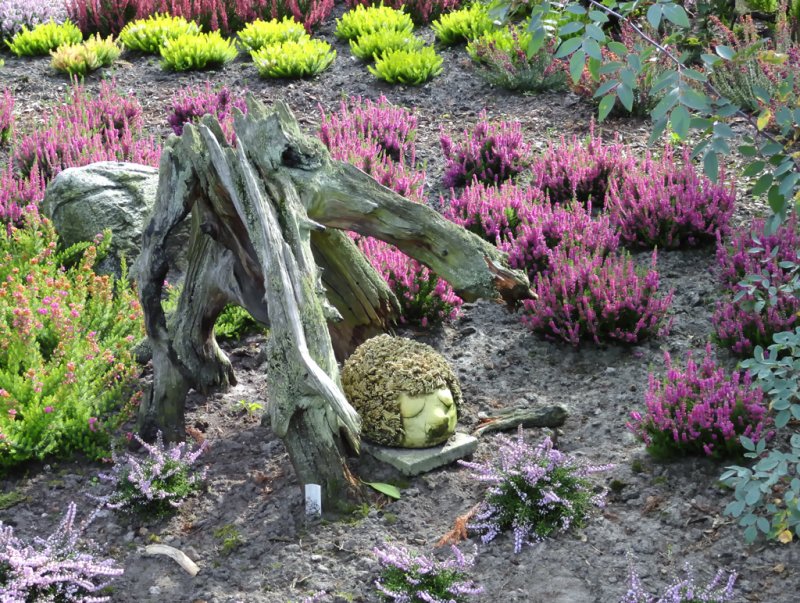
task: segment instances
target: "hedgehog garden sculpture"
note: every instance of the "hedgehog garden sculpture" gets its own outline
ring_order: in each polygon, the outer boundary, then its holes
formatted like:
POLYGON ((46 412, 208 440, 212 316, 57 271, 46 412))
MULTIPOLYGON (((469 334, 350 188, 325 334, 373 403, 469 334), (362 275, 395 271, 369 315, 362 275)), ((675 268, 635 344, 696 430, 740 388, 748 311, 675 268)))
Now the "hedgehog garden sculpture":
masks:
POLYGON ((362 419, 362 437, 381 445, 409 448, 422 448, 436 445, 445 441, 454 433, 457 419, 457 409, 463 397, 456 375, 445 359, 430 346, 405 338, 381 335, 364 342, 345 362, 342 375, 344 393, 362 419))

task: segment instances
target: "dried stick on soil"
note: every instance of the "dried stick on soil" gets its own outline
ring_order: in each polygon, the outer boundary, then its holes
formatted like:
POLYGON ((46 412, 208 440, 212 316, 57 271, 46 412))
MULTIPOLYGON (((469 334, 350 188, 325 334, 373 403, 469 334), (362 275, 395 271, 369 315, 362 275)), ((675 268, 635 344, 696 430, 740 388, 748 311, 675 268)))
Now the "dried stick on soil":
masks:
POLYGON ((454 524, 454 528, 437 541, 435 545, 437 547, 448 545, 455 544, 464 540, 468 537, 468 530, 467 525, 469 521, 478 511, 480 504, 475 504, 467 513, 457 517, 454 524))

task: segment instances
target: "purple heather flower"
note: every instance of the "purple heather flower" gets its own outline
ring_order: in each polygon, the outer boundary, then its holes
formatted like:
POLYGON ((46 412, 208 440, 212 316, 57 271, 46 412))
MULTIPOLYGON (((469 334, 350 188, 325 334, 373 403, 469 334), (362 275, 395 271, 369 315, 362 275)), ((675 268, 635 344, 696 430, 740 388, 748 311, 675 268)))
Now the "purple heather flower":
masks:
POLYGON ((231 92, 228 88, 224 87, 217 92, 213 91, 210 82, 206 82, 205 88, 197 89, 190 86, 177 91, 172 97, 170 112, 167 121, 176 135, 181 136, 185 123, 196 123, 206 114, 214 115, 219 121, 228 142, 234 142, 233 124, 234 108, 246 113, 247 107, 243 96, 231 92))

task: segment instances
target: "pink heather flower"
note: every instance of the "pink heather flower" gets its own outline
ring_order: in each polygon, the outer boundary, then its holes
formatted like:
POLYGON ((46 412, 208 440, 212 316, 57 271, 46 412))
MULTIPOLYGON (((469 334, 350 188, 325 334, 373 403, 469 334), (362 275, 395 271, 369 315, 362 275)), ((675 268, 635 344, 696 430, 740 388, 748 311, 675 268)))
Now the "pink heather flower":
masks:
POLYGON ((17 414, 17 410, 12 408, 8 410, 8 415, 12 418, 10 419, 14 420, 17 414))
POLYGON ((91 417, 88 419, 88 423, 90 431, 94 432, 98 429, 96 429, 96 424, 99 420, 95 417, 91 417))
POLYGON ((45 414, 48 414, 53 412, 54 410, 53 406, 47 406, 43 408, 45 414))

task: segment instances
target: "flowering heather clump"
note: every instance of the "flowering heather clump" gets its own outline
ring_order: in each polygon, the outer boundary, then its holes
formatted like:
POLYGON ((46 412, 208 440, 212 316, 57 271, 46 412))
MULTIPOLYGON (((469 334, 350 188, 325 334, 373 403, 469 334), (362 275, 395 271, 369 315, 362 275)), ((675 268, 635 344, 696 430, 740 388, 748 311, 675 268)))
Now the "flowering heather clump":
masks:
POLYGON ((525 313, 522 319, 531 329, 549 339, 566 341, 577 348, 582 339, 590 339, 597 343, 611 341, 635 343, 664 331, 664 318, 672 299, 672 293, 658 298, 659 277, 655 269, 656 253, 652 257, 652 266, 648 271, 637 270, 630 256, 624 253, 604 255, 589 252, 578 246, 564 248, 556 247, 550 255, 550 273, 535 275, 533 289, 538 295, 537 299, 524 301, 525 313))
POLYGON ((502 532, 512 530, 515 553, 519 553, 524 544, 532 544, 574 526, 582 526, 592 506, 604 507, 605 491, 595 494, 587 475, 608 470, 613 466, 582 466, 572 457, 553 448, 553 442, 548 438, 534 448, 524 441, 521 426, 515 440, 500 434, 497 438, 499 446, 495 457, 483 463, 458 461, 472 470, 476 479, 488 485, 488 490, 469 528, 481 533, 481 542, 488 543, 502 532))
POLYGON ((677 166, 672 147, 668 147, 660 159, 653 159, 648 152, 634 171, 617 172, 610 180, 605 205, 613 224, 620 230, 622 241, 630 245, 671 249, 698 246, 709 243, 727 234, 729 221, 734 209, 735 193, 733 186, 714 183, 697 172, 691 160, 691 153, 688 147, 683 148, 683 164, 677 166))
POLYGON ((0 99, 0 147, 8 143, 12 135, 14 127, 14 117, 13 113, 15 102, 14 97, 6 87, 0 99))
POLYGON ((65 103, 55 107, 50 115, 46 126, 21 138, 12 151, 12 163, 21 178, 28 179, 36 169, 44 186, 63 169, 80 166, 99 161, 127 161, 154 166, 158 166, 160 155, 160 145, 151 137, 145 138, 141 114, 142 109, 135 97, 119 95, 113 83, 102 82, 97 97, 88 95, 80 85, 73 86, 65 103))
POLYGON ((434 274, 427 268, 387 243, 370 237, 360 237, 357 241, 358 246, 364 253, 370 263, 382 276, 397 297, 401 308, 401 322, 405 323, 418 324, 424 327, 454 318, 458 313, 463 301, 455 293, 448 283, 434 274))
POLYGON ((604 256, 615 251, 619 244, 619 235, 612 226, 607 216, 603 215, 593 220, 590 210, 576 202, 571 204, 556 204, 544 203, 529 205, 520 215, 520 222, 513 235, 500 248, 508 254, 511 267, 525 270, 532 282, 540 274, 550 274, 552 250, 558 248, 565 251, 572 247, 577 247, 589 254, 604 256))
POLYGON ((138 369, 131 352, 134 342, 143 336, 142 312, 135 294, 125 278, 115 281, 110 276, 98 276, 92 271, 98 256, 107 253, 111 238, 101 236, 96 244, 65 251, 63 255, 56 254, 57 242, 52 225, 30 212, 22 228, 9 227, 9 235, 0 234, 0 469, 34 459, 66 455, 79 450, 94 459, 107 457, 110 433, 129 418, 136 395, 131 396, 138 369), (71 260, 69 269, 62 266, 64 256, 71 260))
POLYGON ((233 93, 225 86, 216 93, 207 81, 204 89, 198 89, 190 86, 176 92, 173 96, 171 103, 170 112, 167 120, 174 133, 178 136, 182 135, 184 123, 197 123, 203 115, 210 114, 216 116, 229 142, 233 141, 233 109, 237 108, 246 114, 247 110, 246 103, 243 96, 233 93))
POLYGON ((46 539, 35 538, 32 543, 26 543, 14 535, 14 527, 0 524, 0 600, 9 603, 49 602, 70 603, 98 603, 110 601, 110 597, 100 595, 109 585, 114 577, 122 575, 123 569, 112 559, 98 559, 93 553, 91 543, 81 542, 81 537, 96 515, 97 509, 79 526, 75 526, 76 505, 70 502, 65 516, 56 530, 46 539))
POLYGON ((734 586, 737 576, 736 572, 730 572, 723 586, 726 572, 720 569, 707 586, 699 586, 695 583, 692 567, 687 563, 685 567, 686 579, 676 579, 674 583, 666 589, 660 597, 650 594, 644 589, 638 576, 632 567, 629 576, 630 585, 629 589, 619 603, 698 603, 702 602, 717 603, 729 603, 735 601, 734 586))
POLYGON ((474 178, 488 184, 498 184, 520 173, 530 162, 530 147, 523 139, 519 122, 509 122, 489 123, 486 118, 486 112, 482 111, 472 131, 463 131, 464 140, 458 144, 454 144, 453 140, 443 133, 439 139, 447 162, 443 181, 446 187, 463 186, 472 182, 474 178))
POLYGON ((382 570, 381 577, 374 583, 385 600, 400 603, 464 603, 468 597, 482 593, 483 589, 475 584, 468 574, 474 563, 474 556, 466 556, 455 546, 451 546, 454 558, 442 561, 424 555, 412 553, 400 546, 387 545, 382 549, 374 547, 373 552, 377 558, 382 570))
POLYGON ((669 353, 665 353, 666 375, 662 380, 650 372, 648 390, 645 396, 646 412, 644 416, 637 412, 632 412, 628 428, 646 444, 648 452, 654 456, 661 458, 703 453, 709 456, 720 457, 739 454, 742 449, 738 438, 743 435, 757 441, 767 434, 766 429, 770 423, 762 389, 753 387, 750 374, 734 371, 729 375, 713 361, 710 343, 705 349, 705 357, 699 365, 688 355, 685 369, 674 366, 669 353))
POLYGON ((626 154, 624 146, 618 141, 606 145, 601 138, 595 135, 595 125, 592 120, 588 137, 584 143, 573 137, 569 143, 562 137, 558 143, 551 142, 543 153, 532 161, 530 168, 531 183, 546 192, 553 203, 560 203, 576 199, 583 204, 590 202, 596 206, 602 206, 605 200, 609 179, 616 174, 631 173, 635 171, 635 160, 626 154))
POLYGON ((182 442, 165 449, 161 433, 158 431, 156 442, 152 445, 145 442, 137 435, 132 436, 145 448, 147 456, 141 460, 130 454, 121 459, 114 451, 113 457, 114 463, 111 474, 99 474, 100 479, 110 482, 116 490, 109 498, 106 505, 110 508, 163 515, 178 507, 185 498, 200 490, 205 479, 207 468, 198 471, 192 466, 208 445, 206 440, 194 451, 188 450, 186 442, 182 442))
POLYGON ((791 217, 771 235, 764 234, 764 221, 756 220, 750 231, 743 231, 735 234, 730 246, 723 244, 722 239, 718 238, 717 255, 723 283, 731 289, 734 295, 732 300, 719 302, 712 319, 718 340, 735 353, 744 356, 749 355, 756 345, 769 346, 775 333, 794 329, 800 309, 800 299, 792 293, 782 291, 781 287, 790 283, 794 275, 785 262, 797 263, 800 238, 795 217, 791 217), (762 276, 750 291, 738 283, 747 276, 752 274, 762 276), (755 292, 763 298, 774 297, 767 304, 756 298, 755 292), (774 292, 768 291, 772 287, 776 288, 774 292))
POLYGON ((36 214, 38 204, 42 198, 45 187, 36 169, 29 179, 19 179, 9 164, 2 172, 0 179, 0 223, 6 227, 6 234, 8 234, 11 226, 21 226, 25 215, 31 213, 36 214))
POLYGON ((443 14, 457 9, 461 4, 461 0, 384 0, 381 2, 374 0, 346 0, 345 5, 351 9, 360 5, 365 6, 370 6, 379 4, 396 9, 404 9, 412 18, 415 23, 420 24, 426 24, 443 14))
POLYGON ((29 29, 33 29, 36 25, 50 21, 61 23, 66 19, 67 15, 65 6, 63 2, 51 0, 4 0, 0 5, 0 41, 9 40, 25 26, 29 29))

